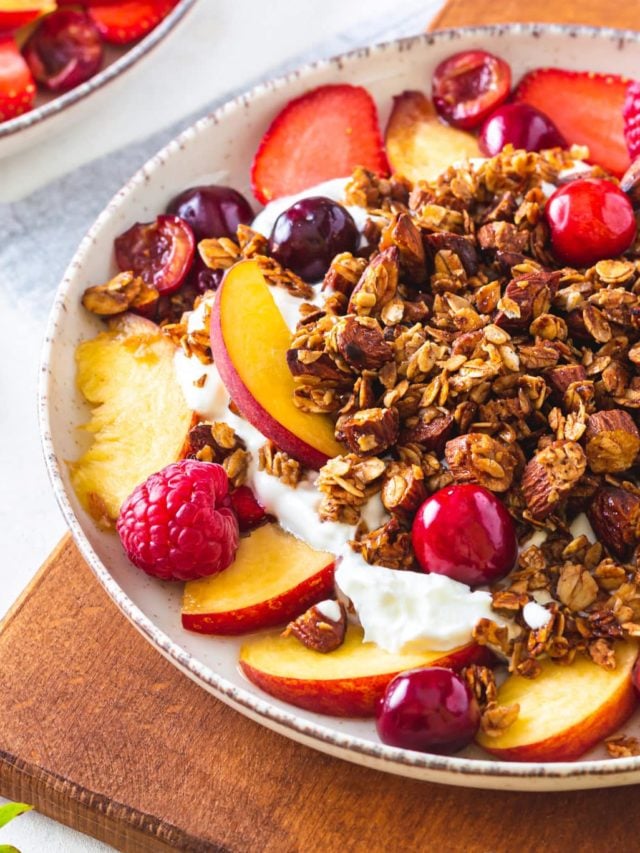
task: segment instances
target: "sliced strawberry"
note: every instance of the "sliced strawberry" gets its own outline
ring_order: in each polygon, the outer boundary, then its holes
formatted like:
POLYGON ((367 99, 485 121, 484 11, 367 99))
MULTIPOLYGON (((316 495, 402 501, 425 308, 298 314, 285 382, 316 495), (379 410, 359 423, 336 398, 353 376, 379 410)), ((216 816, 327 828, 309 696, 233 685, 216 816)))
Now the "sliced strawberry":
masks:
POLYGON ((344 84, 319 87, 288 103, 273 121, 263 138, 253 161, 251 175, 254 194, 261 203, 266 203, 272 199, 295 193, 328 179, 348 176, 357 165, 379 173, 388 173, 388 167, 379 126, 376 105, 365 88, 344 84))
POLYGON ((28 66, 12 37, 0 36, 0 122, 6 121, 28 111, 32 108, 36 92, 35 84, 28 66))
POLYGON ((587 72, 578 72, 555 68, 543 68, 527 73, 520 82, 515 93, 515 100, 523 101, 539 109, 549 116, 569 143, 575 143, 589 146, 590 160, 618 176, 622 175, 630 163, 625 141, 622 111, 629 79, 615 75, 609 75, 587 72))
POLYGON ((628 86, 623 108, 624 134, 627 146, 628 152, 632 160, 640 155, 640 82, 636 81, 632 81, 628 86))
POLYGON ((125 0, 116 4, 108 2, 101 4, 92 2, 87 10, 94 21, 103 39, 108 42, 116 44, 126 44, 141 38, 158 25, 177 4, 180 0, 125 0))

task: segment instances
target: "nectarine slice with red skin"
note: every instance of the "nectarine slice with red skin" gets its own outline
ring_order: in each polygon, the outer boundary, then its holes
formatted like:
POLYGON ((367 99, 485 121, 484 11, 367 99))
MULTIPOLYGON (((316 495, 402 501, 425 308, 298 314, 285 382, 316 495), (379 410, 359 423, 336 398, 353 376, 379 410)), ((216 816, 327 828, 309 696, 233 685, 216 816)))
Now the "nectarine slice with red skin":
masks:
POLYGON ((636 706, 637 696, 633 685, 632 672, 638 653, 637 642, 616 644, 617 667, 612 671, 605 670, 586 657, 578 656, 570 666, 557 665, 548 659, 541 661, 542 672, 536 679, 526 679, 517 675, 510 676, 499 689, 497 701, 504 706, 519 702, 520 712, 517 720, 496 739, 480 733, 477 739, 478 744, 498 758, 517 761, 552 762, 575 760, 613 732, 627 720, 636 706))
POLYGON ((190 582, 185 585, 182 613, 183 628, 201 633, 224 635, 235 635, 283 624, 301 614, 311 605, 333 594, 334 558, 330 553, 316 551, 275 524, 269 524, 255 530, 250 536, 242 539, 234 561, 227 569, 217 575, 190 582))
POLYGON ((343 446, 335 439, 333 422, 328 416, 303 412, 293 402, 294 383, 287 364, 286 356, 292 337, 256 261, 246 260, 237 263, 228 270, 216 295, 211 318, 211 343, 214 360, 225 387, 242 414, 252 425, 284 451, 310 468, 319 469, 329 458, 345 452, 343 446))
POLYGON ((414 182, 434 179, 455 161, 482 156, 476 138, 467 132, 444 124, 438 116, 432 103, 421 91, 406 91, 394 97, 393 107, 385 132, 385 141, 387 156, 393 171, 414 182))
POLYGON ((441 666, 458 669, 470 663, 486 661, 492 656, 485 647, 471 644, 449 651, 390 654, 372 643, 364 643, 362 629, 351 624, 347 630, 345 641, 337 650, 324 654, 309 649, 292 636, 268 635, 249 641, 241 648, 240 659, 241 669, 250 681, 270 695, 296 706, 313 712, 342 717, 374 717, 376 705, 392 678, 402 671, 428 666, 441 666))

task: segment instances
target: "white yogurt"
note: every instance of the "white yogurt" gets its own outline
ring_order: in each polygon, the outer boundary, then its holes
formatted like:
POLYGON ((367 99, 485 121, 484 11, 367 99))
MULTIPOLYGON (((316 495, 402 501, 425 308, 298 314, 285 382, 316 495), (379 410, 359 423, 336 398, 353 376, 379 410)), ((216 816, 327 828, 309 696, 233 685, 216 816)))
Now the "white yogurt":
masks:
POLYGON ((485 591, 471 591, 469 586, 439 574, 395 570, 367 564, 361 556, 346 547, 343 551, 335 576, 336 584, 342 594, 351 599, 364 631, 364 642, 372 642, 390 653, 450 650, 471 641, 473 627, 483 618, 499 621, 491 606, 491 594, 485 591))
POLYGON ((321 308, 324 300, 324 296, 319 283, 314 289, 313 295, 309 298, 301 298, 291 294, 283 288, 277 287, 271 287, 271 294, 287 326, 292 333, 295 332, 299 317, 300 307, 304 302, 316 305, 321 308))
POLYGON ((337 601, 329 599, 327 599, 316 604, 315 606, 319 613, 326 619, 330 621, 336 622, 340 619, 341 615, 340 607, 337 601))
POLYGON ((533 630, 538 630, 548 624, 551 618, 551 613, 544 607, 535 601, 530 601, 523 607, 523 617, 527 625, 533 630))

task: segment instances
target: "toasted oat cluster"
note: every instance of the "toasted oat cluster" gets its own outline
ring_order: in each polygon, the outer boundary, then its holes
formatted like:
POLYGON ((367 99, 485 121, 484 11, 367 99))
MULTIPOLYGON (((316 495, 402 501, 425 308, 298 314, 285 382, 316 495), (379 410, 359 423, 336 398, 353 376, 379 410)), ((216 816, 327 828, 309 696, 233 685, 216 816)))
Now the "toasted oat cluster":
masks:
MULTIPOLYGON (((571 168, 585 156, 581 149, 527 153, 509 150, 483 163, 451 167, 435 180, 411 186, 403 179, 382 179, 358 168, 346 188, 347 202, 365 207, 370 215, 361 256, 337 255, 324 279, 324 306, 305 305, 287 357, 295 385, 294 401, 304 411, 331 414, 347 453, 329 460, 320 472, 321 519, 359 524, 354 546, 368 562, 395 568, 414 568, 410 529, 413 513, 424 498, 449 483, 477 483, 498 494, 514 517, 523 543, 538 529, 547 534, 546 543, 524 550, 518 567, 494 593, 496 611, 514 618, 521 627, 521 636, 509 639, 494 626, 479 626, 476 639, 502 649, 513 671, 535 678, 541 654, 568 663, 581 651, 605 667, 614 666, 613 640, 640 634, 640 581, 633 547, 640 528, 640 492, 633 483, 640 442, 635 413, 640 406, 640 251, 637 245, 624 255, 582 270, 559 266, 553 256, 544 217, 545 185, 571 180, 571 168), (536 597, 552 604, 553 618, 543 629, 530 630, 522 616, 522 607, 536 597), (377 530, 368 530, 359 517, 365 502, 378 492, 391 518, 377 530), (586 509, 600 541, 594 544, 569 532, 571 522, 586 509)), ((573 174, 605 175, 596 167, 573 174)))

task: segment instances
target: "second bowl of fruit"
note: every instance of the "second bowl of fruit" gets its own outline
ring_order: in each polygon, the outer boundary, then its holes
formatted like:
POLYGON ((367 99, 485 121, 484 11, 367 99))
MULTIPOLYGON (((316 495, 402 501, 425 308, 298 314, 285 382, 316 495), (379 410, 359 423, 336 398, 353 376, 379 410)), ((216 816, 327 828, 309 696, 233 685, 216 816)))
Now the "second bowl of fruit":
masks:
POLYGON ((637 485, 640 322, 637 216, 639 84, 617 76, 541 67, 514 81, 509 63, 495 53, 474 49, 447 56, 435 69, 430 90, 397 92, 382 131, 375 101, 364 87, 344 83, 319 85, 292 99, 271 121, 247 166, 255 201, 224 183, 186 185, 146 222, 130 222, 112 241, 117 274, 85 287, 81 308, 104 320, 104 330, 76 346, 77 387, 91 408, 89 444, 68 469, 76 496, 95 524, 118 538, 134 572, 145 572, 161 587, 183 582, 182 627, 202 635, 248 635, 238 651, 241 671, 259 690, 293 706, 329 716, 373 718, 382 743, 430 753, 454 752, 472 743, 502 760, 571 761, 606 740, 612 756, 638 754, 640 746, 629 731, 614 735, 633 713, 637 701, 640 598, 636 560, 640 495, 637 485))
POLYGON ((0 6, 0 157, 22 150, 32 141, 43 138, 42 123, 47 118, 46 132, 51 134, 57 117, 64 113, 57 125, 61 128, 63 119, 66 129, 88 96, 119 76, 145 55, 185 13, 195 0, 52 0, 3 0, 0 6))

